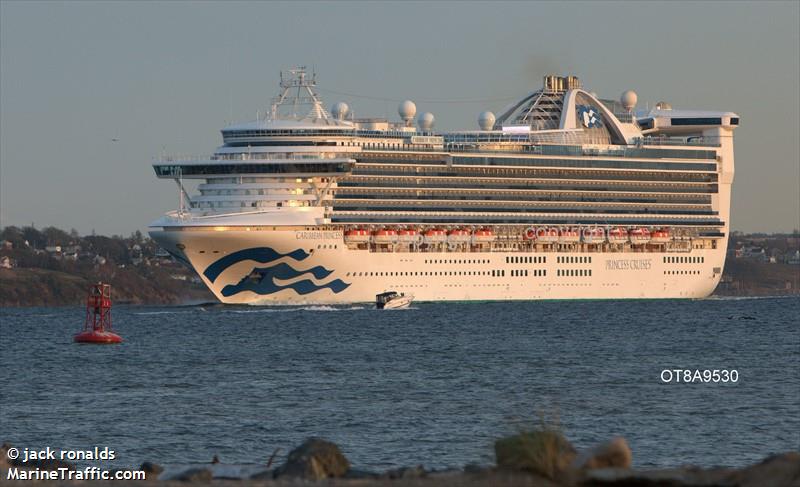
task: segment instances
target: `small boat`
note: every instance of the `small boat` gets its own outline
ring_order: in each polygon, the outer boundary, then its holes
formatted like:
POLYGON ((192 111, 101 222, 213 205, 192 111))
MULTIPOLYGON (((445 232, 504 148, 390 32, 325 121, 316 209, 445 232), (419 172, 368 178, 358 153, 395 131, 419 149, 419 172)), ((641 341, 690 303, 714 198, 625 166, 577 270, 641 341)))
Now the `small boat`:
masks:
POLYGON ((376 309, 401 309, 406 308, 410 305, 414 298, 413 295, 406 296, 404 293, 399 293, 395 291, 388 291, 376 295, 376 309))
POLYGON ((656 230, 652 232, 651 237, 651 242, 655 244, 662 244, 669 243, 671 239, 669 229, 667 228, 662 228, 656 230))
POLYGON ((458 243, 469 242, 471 239, 471 235, 469 230, 463 229, 454 229, 449 232, 447 236, 448 242, 454 243, 458 243))
POLYGON ((554 227, 548 228, 539 228, 536 232, 536 240, 540 243, 546 244, 550 244, 558 242, 559 238, 559 234, 558 229, 554 227))
POLYGON ((583 241, 588 244, 599 244, 604 242, 606 238, 605 232, 602 228, 598 227, 592 228, 584 228, 582 232, 583 236, 583 241))
POLYGON ((608 233, 608 239, 610 243, 615 244, 620 244, 627 243, 629 239, 627 230, 620 227, 612 228, 608 233))
POLYGON ((629 232, 630 239, 632 244, 640 244, 640 245, 648 243, 651 239, 651 233, 649 229, 642 227, 637 228, 633 229, 629 232))
POLYGON ((447 237, 444 230, 436 229, 430 229, 424 233, 424 243, 430 244, 435 243, 440 243, 446 241, 447 237))
POLYGON ((373 242, 377 244, 394 244, 397 240, 397 231, 390 229, 383 229, 377 231, 373 233, 373 242))
POLYGON ((473 237, 474 242, 479 243, 491 242, 495 240, 496 237, 491 229, 480 229, 474 232, 473 237))
POLYGON ((346 242, 360 243, 364 243, 369 242, 370 237, 370 233, 366 230, 362 229, 355 229, 345 232, 344 238, 346 242))
POLYGON ((418 242, 421 238, 420 234, 416 230, 412 229, 404 229, 398 231, 398 238, 399 242, 404 243, 413 243, 418 242))
POLYGON ((578 243, 580 240, 580 234, 577 228, 564 228, 559 231, 559 235, 558 239, 559 243, 565 244, 570 243, 578 243))

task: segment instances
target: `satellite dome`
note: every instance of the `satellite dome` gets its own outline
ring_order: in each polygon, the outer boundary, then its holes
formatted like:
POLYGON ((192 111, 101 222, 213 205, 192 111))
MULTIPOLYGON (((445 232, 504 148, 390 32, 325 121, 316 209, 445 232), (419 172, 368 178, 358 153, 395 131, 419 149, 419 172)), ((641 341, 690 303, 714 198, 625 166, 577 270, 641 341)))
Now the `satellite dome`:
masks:
POLYGON ((338 102, 332 106, 331 112, 334 118, 339 120, 343 120, 347 115, 349 111, 349 107, 346 103, 342 102, 338 102))
POLYGON ((402 120, 409 124, 413 119, 416 113, 416 106, 413 101, 409 100, 405 100, 400 104, 398 108, 398 112, 402 120))
POLYGON ((479 116, 478 121, 479 125, 482 130, 487 131, 492 130, 493 127, 496 120, 495 115, 490 111, 483 111, 479 116))
POLYGON ((663 101, 659 101, 656 105, 656 109, 661 110, 672 110, 672 105, 667 102, 663 101))
POLYGON ((419 128, 425 131, 431 130, 435 122, 435 118, 433 114, 429 112, 425 112, 419 116, 418 120, 417 120, 419 128))
POLYGON ((626 110, 631 111, 635 106, 638 100, 637 94, 632 90, 628 90, 621 94, 620 101, 621 103, 626 110))

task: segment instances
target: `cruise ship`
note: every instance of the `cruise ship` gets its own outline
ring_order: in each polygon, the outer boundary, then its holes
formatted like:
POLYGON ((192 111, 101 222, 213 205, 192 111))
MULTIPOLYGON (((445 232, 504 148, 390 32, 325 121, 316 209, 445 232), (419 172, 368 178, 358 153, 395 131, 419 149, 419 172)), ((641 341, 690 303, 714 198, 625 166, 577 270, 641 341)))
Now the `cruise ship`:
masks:
POLYGON ((722 275, 729 233, 731 187, 734 174, 733 134, 740 117, 733 112, 680 110, 663 101, 648 109, 637 108, 637 93, 628 89, 618 99, 605 99, 583 88, 577 76, 544 75, 542 86, 497 113, 480 112, 473 130, 436 132, 432 112, 418 113, 410 99, 399 104, 398 119, 360 118, 342 101, 327 108, 318 93, 316 75, 301 67, 280 73, 280 90, 268 109, 254 121, 222 128, 222 143, 212 155, 191 157, 161 156, 152 164, 157 177, 177 182, 179 206, 150 224, 149 233, 166 251, 193 269, 221 302, 259 304, 329 304, 373 301, 376 294, 392 291, 414 296, 415 301, 484 300, 701 298, 712 294, 722 275))

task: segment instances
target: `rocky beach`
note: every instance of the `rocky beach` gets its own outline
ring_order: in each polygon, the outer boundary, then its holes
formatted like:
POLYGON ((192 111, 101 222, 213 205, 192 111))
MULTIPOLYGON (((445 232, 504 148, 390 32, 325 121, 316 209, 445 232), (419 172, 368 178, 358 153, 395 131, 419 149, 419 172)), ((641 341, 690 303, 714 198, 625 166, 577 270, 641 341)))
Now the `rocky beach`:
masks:
MULTIPOLYGON (((474 486, 587 487, 591 486, 696 487, 784 487, 800 486, 800 452, 794 452, 772 455, 757 464, 742 468, 704 468, 686 466, 664 469, 632 469, 633 455, 625 439, 618 437, 583 451, 577 451, 558 431, 545 429, 518 433, 495 441, 496 464, 492 466, 469 465, 459 468, 429 471, 422 465, 375 472, 361 470, 350 462, 336 444, 319 438, 310 438, 292 450, 280 466, 271 465, 277 451, 268 456, 265 465, 231 465, 223 463, 216 456, 208 463, 170 468, 151 461, 144 462, 137 470, 144 472, 145 479, 121 481, 79 480, 36 480, 47 485, 105 484, 178 486, 199 484, 231 487, 304 485, 373 486, 474 486)), ((64 469, 76 471, 84 467, 59 460, 8 460, 8 452, 12 445, 5 443, 0 448, 0 485, 14 485, 31 478, 29 472, 64 469)))

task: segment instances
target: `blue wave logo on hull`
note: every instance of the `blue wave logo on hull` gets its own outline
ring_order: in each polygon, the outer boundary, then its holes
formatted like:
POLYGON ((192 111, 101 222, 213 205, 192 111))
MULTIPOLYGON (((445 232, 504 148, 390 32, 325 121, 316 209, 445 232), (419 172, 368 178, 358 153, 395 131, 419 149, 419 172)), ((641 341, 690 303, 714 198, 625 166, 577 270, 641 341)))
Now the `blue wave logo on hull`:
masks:
MULTIPOLYGON (((261 295, 271 294, 290 288, 302 296, 323 289, 328 289, 337 294, 348 288, 350 284, 337 279, 324 284, 317 285, 310 279, 305 279, 285 285, 277 285, 273 279, 284 280, 293 279, 309 273, 317 280, 323 280, 334 272, 322 266, 317 266, 304 270, 299 270, 286 263, 280 263, 269 267, 255 268, 237 283, 224 286, 220 293, 226 298, 245 291, 249 291, 261 295)), ((300 249, 295 250, 286 254, 282 254, 268 247, 260 247, 238 251, 221 258, 207 267, 203 274, 212 282, 229 267, 237 263, 247 260, 253 260, 263 264, 271 262, 287 256, 300 262, 311 255, 300 249)))
POLYGON ((227 268, 237 263, 247 260, 252 260, 264 264, 277 260, 283 257, 288 257, 300 261, 306 259, 310 255, 300 248, 286 254, 279 253, 272 248, 264 247, 259 247, 241 250, 225 256, 216 261, 206 268, 204 274, 212 283, 227 268))
POLYGON ((275 284, 274 279, 283 280, 293 279, 309 272, 318 280, 328 277, 333 271, 328 270, 321 266, 317 266, 306 270, 296 270, 284 262, 271 267, 254 269, 251 273, 235 285, 226 285, 221 292, 222 296, 229 297, 243 291, 250 291, 262 295, 271 294, 286 289, 292 289, 302 296, 326 288, 331 289, 335 294, 340 292, 351 285, 337 279, 323 285, 317 285, 310 279, 301 280, 283 286, 275 284))

